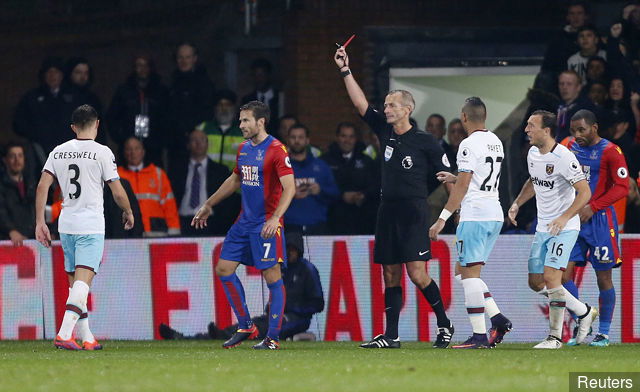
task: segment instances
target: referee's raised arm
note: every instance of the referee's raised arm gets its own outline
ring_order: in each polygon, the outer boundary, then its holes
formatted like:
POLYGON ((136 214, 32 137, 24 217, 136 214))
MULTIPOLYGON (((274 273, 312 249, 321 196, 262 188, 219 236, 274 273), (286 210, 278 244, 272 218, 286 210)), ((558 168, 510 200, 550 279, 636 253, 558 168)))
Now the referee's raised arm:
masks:
POLYGON ((335 54, 334 59, 340 71, 340 74, 344 81, 349 96, 361 117, 365 114, 369 105, 364 93, 351 73, 349 66, 349 59, 345 49, 343 46, 337 49, 335 54))

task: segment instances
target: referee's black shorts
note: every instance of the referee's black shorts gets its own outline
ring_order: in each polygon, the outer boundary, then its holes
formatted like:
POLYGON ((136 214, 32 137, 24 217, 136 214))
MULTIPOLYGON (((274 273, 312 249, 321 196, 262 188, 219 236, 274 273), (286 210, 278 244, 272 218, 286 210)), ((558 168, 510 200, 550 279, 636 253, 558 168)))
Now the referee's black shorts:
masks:
POLYGON ((429 235, 429 209, 426 199, 408 199, 404 200, 382 201, 378 210, 375 237, 374 262, 380 264, 397 264, 415 261, 426 261, 430 259, 431 255, 429 235))

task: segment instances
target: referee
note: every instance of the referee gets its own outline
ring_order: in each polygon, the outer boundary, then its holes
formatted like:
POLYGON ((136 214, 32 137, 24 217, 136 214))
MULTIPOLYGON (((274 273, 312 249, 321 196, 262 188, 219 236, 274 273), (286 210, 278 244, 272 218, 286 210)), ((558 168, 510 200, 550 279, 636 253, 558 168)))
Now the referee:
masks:
POLYGON ((450 171, 450 165, 442 148, 433 136, 412 126, 408 120, 416 105, 410 92, 403 90, 396 90, 388 92, 384 104, 384 115, 370 106, 362 90, 349 70, 349 59, 343 46, 336 50, 334 58, 345 84, 349 97, 361 116, 378 136, 383 150, 381 203, 378 211, 375 238, 374 263, 382 264, 385 286, 386 332, 359 346, 363 348, 399 348, 398 325, 399 314, 403 306, 403 296, 401 284, 404 263, 411 280, 420 290, 433 309, 437 319, 438 333, 434 348, 445 348, 449 345, 454 329, 445 312, 438 286, 427 273, 425 264, 431 257, 429 234, 429 209, 427 203, 429 175, 441 171, 450 171))

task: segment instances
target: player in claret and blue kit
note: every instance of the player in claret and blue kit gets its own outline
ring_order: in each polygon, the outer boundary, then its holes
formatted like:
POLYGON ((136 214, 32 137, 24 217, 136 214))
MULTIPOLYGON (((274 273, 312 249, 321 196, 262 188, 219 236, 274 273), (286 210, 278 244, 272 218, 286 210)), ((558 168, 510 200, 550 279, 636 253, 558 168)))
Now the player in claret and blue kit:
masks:
POLYGON ((225 293, 239 323, 239 328, 233 336, 223 344, 224 349, 237 346, 247 339, 257 336, 258 330, 252 323, 245 298, 244 287, 235 272, 240 263, 260 269, 270 291, 269 306, 269 327, 267 335, 261 343, 254 345, 253 349, 278 349, 286 295, 282 279, 281 266, 286 268, 286 251, 282 218, 296 192, 293 172, 286 147, 265 131, 270 116, 269 107, 262 102, 252 101, 240 107, 240 128, 246 141, 239 146, 234 171, 214 194, 206 201, 193 218, 191 225, 197 228, 203 228, 212 212, 212 208, 240 188, 242 195, 242 210, 236 222, 230 229, 224 241, 219 262, 216 266, 216 273, 222 282, 225 293))
POLYGON ((515 226, 519 207, 534 196, 536 200, 538 223, 528 262, 530 288, 542 295, 548 297, 550 331, 547 339, 533 347, 539 349, 558 349, 562 347, 562 329, 565 307, 578 316, 580 321, 576 338, 579 343, 585 339, 593 321, 598 315, 597 309, 579 301, 561 285, 562 273, 567 268, 570 251, 574 246, 580 230, 580 220, 577 214, 587 204, 592 194, 576 157, 565 147, 555 142, 557 119, 555 114, 540 110, 534 112, 528 119, 525 131, 530 140, 531 147, 527 157, 528 169, 530 176, 507 213, 511 221, 515 226))
MULTIPOLYGON (((609 344, 609 332, 616 299, 615 290, 612 280, 612 269, 620 266, 622 262, 618 244, 618 223, 613 204, 627 195, 629 190, 628 168, 622 150, 610 141, 599 136, 597 119, 593 113, 587 110, 580 110, 571 118, 571 130, 574 137, 568 140, 567 147, 575 154, 589 183, 592 194, 591 200, 579 213, 582 224, 576 244, 572 250, 567 268, 563 276, 563 286, 577 298, 578 289, 573 280, 574 266, 585 266, 588 259, 596 273, 599 290, 600 313, 599 330, 590 345, 603 347, 609 344)), ((576 336, 578 328, 576 325, 573 338, 566 344, 577 345, 576 336)))

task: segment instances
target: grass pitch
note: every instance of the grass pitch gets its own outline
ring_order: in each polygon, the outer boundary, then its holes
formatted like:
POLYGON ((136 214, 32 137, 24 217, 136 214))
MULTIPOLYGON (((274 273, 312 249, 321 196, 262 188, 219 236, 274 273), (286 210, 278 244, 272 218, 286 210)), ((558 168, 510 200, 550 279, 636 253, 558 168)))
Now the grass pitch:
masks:
POLYGON ((585 346, 564 347, 560 350, 532 350, 533 344, 503 344, 493 350, 435 350, 427 343, 405 343, 397 350, 384 349, 372 350, 359 349, 354 342, 283 342, 280 352, 251 350, 251 341, 231 350, 222 349, 219 341, 104 341, 105 350, 94 352, 73 352, 54 349, 52 341, 2 341, 0 345, 0 391, 228 391, 241 392, 264 391, 389 391, 393 392, 416 391, 568 391, 569 372, 640 371, 640 344, 613 345, 605 349, 585 346))

